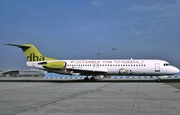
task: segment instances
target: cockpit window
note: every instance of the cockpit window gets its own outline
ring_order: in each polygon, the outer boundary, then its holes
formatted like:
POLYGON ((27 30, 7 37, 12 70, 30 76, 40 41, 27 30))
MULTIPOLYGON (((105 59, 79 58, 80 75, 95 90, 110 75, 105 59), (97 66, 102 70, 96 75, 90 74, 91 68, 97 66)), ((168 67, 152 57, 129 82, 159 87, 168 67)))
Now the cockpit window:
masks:
POLYGON ((164 66, 169 66, 169 64, 167 63, 165 63, 164 66))

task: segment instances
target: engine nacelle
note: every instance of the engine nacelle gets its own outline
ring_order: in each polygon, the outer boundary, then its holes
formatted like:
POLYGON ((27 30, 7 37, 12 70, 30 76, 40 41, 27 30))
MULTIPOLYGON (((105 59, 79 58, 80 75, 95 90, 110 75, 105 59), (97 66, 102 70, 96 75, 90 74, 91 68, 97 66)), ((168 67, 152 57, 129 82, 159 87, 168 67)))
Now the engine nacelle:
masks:
POLYGON ((41 65, 45 68, 50 69, 62 69, 66 67, 66 62, 60 61, 58 62, 44 62, 38 63, 41 65))

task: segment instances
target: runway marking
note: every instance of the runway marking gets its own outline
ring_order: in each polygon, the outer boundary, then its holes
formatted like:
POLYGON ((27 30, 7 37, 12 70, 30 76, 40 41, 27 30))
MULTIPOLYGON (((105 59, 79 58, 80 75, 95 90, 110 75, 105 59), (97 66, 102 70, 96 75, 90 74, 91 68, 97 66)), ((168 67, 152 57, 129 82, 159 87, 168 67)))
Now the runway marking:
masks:
POLYGON ((139 82, 136 89, 136 93, 134 98, 132 107, 130 115, 132 115, 132 111, 133 112, 136 99, 138 91, 139 86, 139 82))

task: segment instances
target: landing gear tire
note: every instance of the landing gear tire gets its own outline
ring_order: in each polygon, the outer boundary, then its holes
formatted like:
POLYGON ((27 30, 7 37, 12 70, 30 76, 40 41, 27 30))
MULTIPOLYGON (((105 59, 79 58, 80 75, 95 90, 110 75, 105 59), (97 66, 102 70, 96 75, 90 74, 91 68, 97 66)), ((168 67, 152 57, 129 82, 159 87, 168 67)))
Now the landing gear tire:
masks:
POLYGON ((87 77, 85 77, 84 80, 87 81, 90 79, 87 77))
POLYGON ((96 79, 93 77, 91 77, 90 80, 93 81, 96 79))
POLYGON ((162 81, 160 80, 162 79, 158 78, 158 82, 162 81))

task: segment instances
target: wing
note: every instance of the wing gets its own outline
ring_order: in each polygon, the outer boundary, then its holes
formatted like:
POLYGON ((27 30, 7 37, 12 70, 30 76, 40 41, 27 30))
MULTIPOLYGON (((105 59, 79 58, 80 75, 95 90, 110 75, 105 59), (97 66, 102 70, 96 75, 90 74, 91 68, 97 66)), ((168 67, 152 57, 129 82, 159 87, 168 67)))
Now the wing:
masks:
POLYGON ((76 68, 69 68, 71 69, 67 69, 65 70, 72 71, 74 73, 79 73, 81 75, 102 75, 107 73, 108 71, 109 70, 97 69, 86 69, 78 68, 80 69, 76 68))

